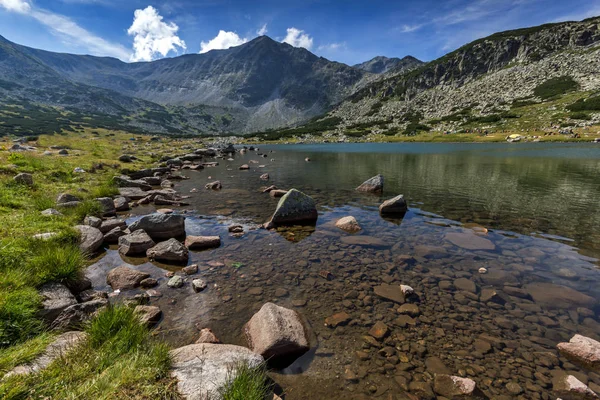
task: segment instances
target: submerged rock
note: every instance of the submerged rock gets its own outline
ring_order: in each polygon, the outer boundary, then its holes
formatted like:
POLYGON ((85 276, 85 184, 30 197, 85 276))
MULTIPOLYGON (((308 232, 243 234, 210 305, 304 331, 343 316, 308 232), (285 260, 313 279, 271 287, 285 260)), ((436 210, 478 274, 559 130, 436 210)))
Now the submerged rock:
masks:
POLYGON ((144 230, 152 239, 157 240, 168 239, 176 237, 183 237, 185 234, 185 218, 183 215, 175 214, 166 214, 154 213, 143 217, 137 221, 133 222, 128 228, 132 231, 140 229, 144 230))
POLYGON ((597 303, 594 298, 569 287, 546 282, 536 282, 534 283, 528 284, 523 288, 526 290, 536 303, 552 308, 568 308, 583 307, 593 309, 597 303))
POLYGON ((590 338, 577 334, 572 337, 568 343, 564 342, 557 345, 558 351, 570 360, 587 368, 595 371, 600 372, 600 342, 590 338))
POLYGON ((282 365, 288 365, 298 357, 305 353, 309 348, 309 343, 304 331, 304 327, 297 312, 271 303, 266 303, 261 308, 250 320, 245 326, 244 330, 250 349, 259 354, 271 363, 282 365))
POLYGON ((355 189, 358 191, 363 192, 376 193, 380 193, 383 191, 384 179, 382 175, 378 174, 364 182, 355 189))
POLYGON ((188 249, 180 242, 176 239, 173 238, 163 242, 161 242, 146 251, 146 256, 152 260, 157 260, 167 262, 173 262, 180 263, 187 262, 189 256, 188 249))
POLYGON ((406 297, 401 287, 396 285, 382 284, 375 287, 373 292, 378 296, 391 301, 401 304, 405 303, 406 297))
POLYGON ((348 216, 346 217, 340 218, 335 224, 338 228, 349 233, 355 233, 361 230, 361 228, 354 216, 348 216))
POLYGON ((475 394, 476 388, 476 383, 472 379, 455 376, 452 376, 444 374, 436 374, 434 381, 434 392, 449 399, 466 398, 470 398, 475 394))
POLYGON ((309 196, 295 189, 291 189, 280 199, 274 214, 269 222, 275 226, 289 224, 308 222, 313 222, 317 220, 318 214, 314 200, 309 196))
POLYGON ((554 392, 564 400, 594 400, 600 398, 597 394, 592 391, 589 387, 572 375, 561 375, 554 378, 552 382, 554 392))
POLYGON ((384 201, 379 207, 379 212, 382 214, 388 214, 386 215, 395 214, 403 214, 408 211, 408 207, 403 195, 399 195, 391 199, 384 201))
POLYGON ((170 351, 172 362, 172 376, 177 379, 177 391, 188 400, 205 400, 213 397, 227 381, 235 378, 235 367, 241 364, 245 364, 252 369, 260 366, 264 361, 263 357, 244 347, 234 345, 202 343, 203 344, 194 344, 175 349, 170 351))
POLYGON ((489 240, 469 232, 470 233, 462 232, 452 232, 445 235, 445 239, 449 241, 455 245, 464 249, 473 250, 495 250, 495 245, 489 240))

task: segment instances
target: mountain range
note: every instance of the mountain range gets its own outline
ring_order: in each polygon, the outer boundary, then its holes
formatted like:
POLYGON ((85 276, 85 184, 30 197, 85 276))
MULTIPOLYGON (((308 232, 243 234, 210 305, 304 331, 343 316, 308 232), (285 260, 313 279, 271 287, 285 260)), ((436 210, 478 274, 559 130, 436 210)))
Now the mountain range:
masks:
POLYGON ((580 91, 593 94, 599 89, 598 62, 600 51, 600 17, 582 21, 552 24, 498 33, 468 44, 436 60, 425 63, 413 57, 393 58, 380 57, 352 66, 327 60, 308 51, 262 36, 242 45, 224 50, 214 50, 204 54, 191 54, 149 62, 126 63, 113 58, 56 53, 30 48, 13 43, 0 36, 0 133, 32 134, 47 130, 77 130, 86 126, 154 133, 200 135, 246 134, 261 131, 294 131, 288 128, 304 125, 303 132, 324 129, 342 132, 357 126, 372 126, 393 132, 425 121, 451 127, 465 118, 474 118, 509 111, 506 105, 517 100, 539 101, 535 94, 536 89, 550 79, 570 79, 570 85, 580 91), (458 118, 447 118, 458 113, 458 118))

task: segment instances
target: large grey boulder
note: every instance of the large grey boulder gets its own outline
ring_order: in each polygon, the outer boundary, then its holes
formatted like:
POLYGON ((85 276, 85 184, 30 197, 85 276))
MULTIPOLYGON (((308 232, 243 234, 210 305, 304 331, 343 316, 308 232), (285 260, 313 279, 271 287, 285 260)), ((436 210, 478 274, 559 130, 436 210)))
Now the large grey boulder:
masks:
POLYGON ((123 231, 127 226, 125 220, 121 219, 109 219, 101 222, 99 229, 103 234, 105 234, 109 232, 115 228, 121 228, 123 231))
POLYGON ((96 252, 102 245, 104 240, 104 236, 100 230, 91 226, 87 225, 78 225, 74 227, 79 231, 80 235, 80 242, 79 246, 82 252, 88 254, 92 254, 96 252))
POLYGON ((73 349, 88 338, 87 333, 75 331, 64 333, 56 337, 53 342, 49 344, 43 353, 29 364, 19 365, 6 374, 4 378, 14 375, 25 375, 38 372, 46 367, 56 359, 63 356, 68 352, 73 349))
POLYGON ((290 224, 316 221, 318 217, 315 201, 309 196, 295 189, 291 189, 279 200, 278 204, 269 224, 274 226, 290 224))
POLYGON ((147 196, 147 193, 138 187, 121 187, 118 189, 120 195, 126 198, 128 198, 132 200, 139 200, 147 196))
POLYGON ((380 193, 383 191, 384 179, 382 175, 378 174, 364 182, 355 189, 358 191, 363 192, 376 193, 380 193))
POLYGON ((153 247, 147 250, 146 254, 151 260, 155 260, 167 262, 184 263, 188 262, 189 254, 188 249, 180 242, 176 239, 173 238, 166 241, 158 243, 153 247))
POLYGON ((72 305, 63 310, 57 318, 53 322, 49 329, 63 331, 73 329, 79 329, 97 313, 101 309, 108 305, 108 299, 100 298, 82 303, 72 305))
POLYGON ((178 380, 177 387, 179 393, 189 400, 203 400, 218 398, 218 391, 229 379, 235 379, 235 367, 243 363, 252 368, 260 366, 264 361, 262 357, 246 348, 234 345, 202 343, 203 344, 194 344, 171 350, 170 354, 172 359, 172 376, 178 380))
POLYGON ((100 198, 96 198, 95 201, 99 203, 102 209, 102 216, 106 217, 113 216, 116 214, 116 210, 112 198, 106 197, 102 197, 100 198))
POLYGON ((107 283, 115 290, 122 290, 131 289, 135 288, 139 286, 141 281, 145 279, 150 277, 150 274, 144 272, 138 271, 128 267, 124 266, 120 266, 111 270, 107 275, 107 283))
POLYGON ((178 214, 166 214, 154 213, 143 217, 130 225, 129 228, 132 232, 139 229, 143 229, 153 240, 161 240, 185 236, 185 217, 178 214))
POLYGON ((155 243, 149 235, 142 229, 139 229, 134 231, 129 234, 122 236, 118 238, 119 252, 124 255, 128 256, 141 254, 145 254, 147 250, 155 246, 155 243))
POLYGON ((59 283, 49 283, 42 286, 39 291, 42 302, 42 308, 39 312, 40 317, 50 323, 56 319, 60 313, 68 307, 78 303, 75 297, 66 286, 59 283))
POLYGON ((132 188, 135 187, 139 188, 144 191, 148 191, 152 189, 152 186, 147 184, 144 180, 137 180, 131 179, 126 176, 115 176, 113 179, 117 186, 120 187, 132 188))
POLYGON ((559 352, 570 360, 587 368, 600 372, 600 342, 590 338, 577 334, 572 337, 568 343, 564 342, 557 345, 559 352))
POLYGON ((34 183, 32 174, 26 173, 20 173, 15 176, 14 177, 13 179, 16 183, 29 186, 33 186, 34 183))
POLYGON ((120 227, 116 227, 105 234, 104 235, 104 243, 110 244, 114 244, 118 243, 119 238, 128 234, 128 232, 124 230, 120 227))
POLYGON ((130 208, 127 198, 123 196, 117 196, 113 201, 114 206, 116 211, 120 212, 123 211, 128 211, 130 208))
POLYGON ((257 313, 248 322, 243 329, 250 348, 256 353, 262 356, 271 363, 279 365, 288 365, 304 353, 309 350, 309 344, 302 321, 296 311, 292 310, 270 303, 265 303, 257 313))
POLYGON ((385 201, 379 206, 379 210, 382 215, 388 214, 403 214, 408 211, 408 207, 403 195, 399 195, 391 199, 385 201))

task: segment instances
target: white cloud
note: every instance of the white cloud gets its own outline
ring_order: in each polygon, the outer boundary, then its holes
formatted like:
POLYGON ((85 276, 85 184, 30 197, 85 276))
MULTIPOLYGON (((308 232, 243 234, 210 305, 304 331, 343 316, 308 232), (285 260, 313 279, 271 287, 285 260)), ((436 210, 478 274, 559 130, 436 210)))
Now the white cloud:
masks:
POLYGON ((305 48, 309 50, 312 48, 313 43, 313 39, 306 33, 302 30, 292 27, 287 29, 287 33, 286 37, 282 41, 283 43, 287 43, 295 47, 301 47, 305 48))
POLYGON ((416 31, 425 25, 423 24, 421 24, 409 25, 406 24, 400 27, 400 32, 403 33, 408 33, 416 31))
POLYGON ((166 23, 154 7, 149 6, 144 9, 139 9, 135 10, 133 23, 127 31, 129 35, 134 36, 134 53, 130 56, 131 61, 152 61, 160 56, 165 57, 169 52, 173 51, 177 52, 178 48, 186 50, 186 43, 176 35, 179 28, 175 23, 166 23))
POLYGON ((27 1, 23 0, 0 0, 0 5, 7 10, 12 12, 16 12, 26 14, 31 10, 31 5, 27 1))
POLYGON ((331 43, 318 46, 318 50, 321 51, 334 51, 346 49, 347 46, 345 42, 341 43, 331 43))
POLYGON ((41 8, 34 7, 27 0, 0 0, 0 6, 11 12, 16 12, 21 14, 28 15, 47 27, 54 34, 60 37, 69 44, 77 47, 81 47, 95 55, 106 56, 111 56, 126 60, 129 56, 128 50, 119 44, 112 43, 84 29, 71 19, 63 15, 54 13, 41 8))
POLYGON ((259 30, 258 29, 256 33, 258 36, 262 36, 264 35, 268 32, 267 28, 267 24, 266 23, 262 25, 262 26, 259 30))
POLYGON ((247 42, 249 40, 246 38, 241 38, 237 33, 233 32, 220 30, 216 37, 207 42, 201 41, 201 49, 200 54, 205 53, 211 50, 224 49, 229 49, 227 48, 238 46, 247 42))

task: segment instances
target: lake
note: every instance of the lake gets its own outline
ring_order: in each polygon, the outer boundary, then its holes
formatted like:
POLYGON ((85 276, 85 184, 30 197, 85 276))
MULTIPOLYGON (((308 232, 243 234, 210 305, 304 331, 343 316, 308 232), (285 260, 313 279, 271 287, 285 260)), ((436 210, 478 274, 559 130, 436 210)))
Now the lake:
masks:
MULTIPOLYGON (((149 262, 144 258, 123 259, 113 247, 87 271, 96 288, 106 289, 105 272, 126 262, 159 277, 161 297, 152 298, 151 303, 161 307, 164 317, 156 332, 175 347, 195 342, 201 328, 210 327, 223 342, 244 345, 242 327, 267 300, 298 311, 307 325, 313 349, 285 370, 271 371, 272 378, 283 388, 288 399, 406 399, 405 391, 424 399, 432 397, 432 377, 436 372, 471 377, 490 399, 549 399, 554 377, 567 371, 594 388, 600 388, 600 376, 572 364, 556 352, 556 345, 578 333, 600 340, 598 266, 600 254, 600 218, 596 212, 600 191, 600 146, 592 144, 409 144, 338 144, 261 146, 259 150, 234 155, 234 161, 218 160, 220 165, 197 171, 181 171, 191 179, 176 182, 175 190, 190 196, 190 205, 176 210, 187 214, 186 233, 197 235, 220 235, 224 244, 218 249, 192 253, 189 264, 199 264, 199 274, 210 286, 198 295, 188 286, 175 290, 166 286, 165 270, 179 271, 178 267, 149 262), (293 227, 271 231, 258 228, 274 211, 278 201, 260 190, 272 184, 282 189, 297 188, 315 199, 320 214, 316 226, 293 227), (403 284, 413 287, 419 298, 407 308, 375 293, 381 287, 403 284), (403 193, 410 209, 401 219, 382 218, 377 210, 382 201, 403 193), (382 174, 386 181, 382 195, 361 194, 353 189, 375 174, 382 174), (363 229, 356 235, 348 234, 335 227, 336 219, 352 214, 363 229), (325 325, 325 319, 341 311, 350 315, 349 321, 334 328, 325 325), (382 338, 374 339, 368 332, 378 320, 388 328, 382 338), (245 235, 236 238, 227 231, 231 224, 242 224, 245 235), (221 191, 204 190, 204 184, 219 179, 224 187, 221 191), (241 164, 249 164, 249 171, 237 170, 241 164), (269 182, 258 178, 268 172, 269 182)), ((132 212, 139 215, 153 211, 143 205, 132 212)))

